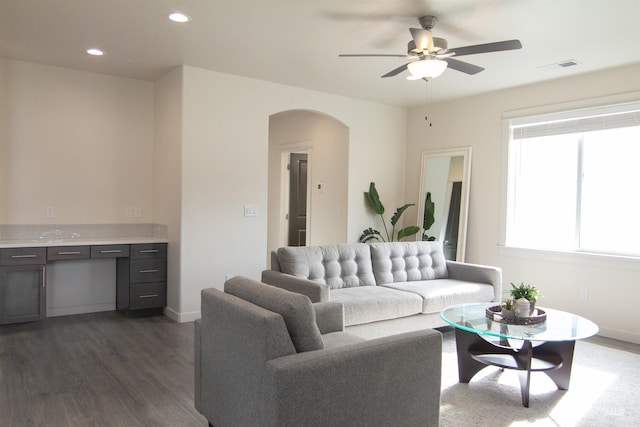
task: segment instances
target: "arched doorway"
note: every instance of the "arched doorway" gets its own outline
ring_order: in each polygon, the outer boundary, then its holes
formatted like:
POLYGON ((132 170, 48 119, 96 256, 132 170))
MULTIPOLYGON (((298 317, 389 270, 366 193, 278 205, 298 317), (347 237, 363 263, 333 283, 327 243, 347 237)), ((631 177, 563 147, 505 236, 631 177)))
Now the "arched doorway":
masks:
POLYGON ((305 245, 314 245, 347 242, 347 213, 349 132, 347 127, 339 121, 326 115, 306 110, 290 110, 271 115, 269 121, 268 210, 268 251, 290 244, 289 239, 290 190, 289 166, 292 154, 306 154, 306 193, 306 218, 305 245))

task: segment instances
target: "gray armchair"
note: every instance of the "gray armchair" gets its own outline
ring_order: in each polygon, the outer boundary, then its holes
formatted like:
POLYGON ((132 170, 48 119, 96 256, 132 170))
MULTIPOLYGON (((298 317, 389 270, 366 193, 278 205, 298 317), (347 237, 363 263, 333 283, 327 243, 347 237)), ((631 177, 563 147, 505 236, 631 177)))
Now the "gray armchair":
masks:
POLYGON ((344 331, 342 305, 331 302, 312 304, 308 297, 241 277, 235 277, 225 282, 225 292, 214 289, 202 290, 201 315, 195 326, 195 407, 215 427, 234 426, 439 426, 442 336, 437 330, 424 330, 367 341, 344 331))

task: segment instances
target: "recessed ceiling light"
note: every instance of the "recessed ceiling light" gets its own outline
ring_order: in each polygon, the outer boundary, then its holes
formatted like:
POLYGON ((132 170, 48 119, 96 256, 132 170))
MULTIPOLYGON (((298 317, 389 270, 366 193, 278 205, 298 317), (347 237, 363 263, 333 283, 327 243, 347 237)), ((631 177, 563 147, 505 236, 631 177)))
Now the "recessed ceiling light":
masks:
POLYGON ((91 55, 97 56, 101 56, 105 53, 103 51, 98 49, 92 48, 91 49, 87 49, 87 51, 86 52, 91 55))
POLYGON ((189 22, 191 19, 188 15, 178 12, 173 12, 175 13, 170 13, 168 16, 169 19, 174 22, 181 23, 189 22))

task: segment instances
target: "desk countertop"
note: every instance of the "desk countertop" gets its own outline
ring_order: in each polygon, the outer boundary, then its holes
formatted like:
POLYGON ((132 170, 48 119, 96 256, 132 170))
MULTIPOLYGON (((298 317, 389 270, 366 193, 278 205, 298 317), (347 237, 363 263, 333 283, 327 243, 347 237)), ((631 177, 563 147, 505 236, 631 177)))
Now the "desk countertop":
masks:
POLYGON ((103 237, 87 238, 81 238, 57 239, 35 239, 5 240, 0 240, 0 249, 7 248, 40 247, 71 246, 105 245, 128 244, 161 243, 167 243, 167 239, 152 237, 121 237, 107 238, 103 237))

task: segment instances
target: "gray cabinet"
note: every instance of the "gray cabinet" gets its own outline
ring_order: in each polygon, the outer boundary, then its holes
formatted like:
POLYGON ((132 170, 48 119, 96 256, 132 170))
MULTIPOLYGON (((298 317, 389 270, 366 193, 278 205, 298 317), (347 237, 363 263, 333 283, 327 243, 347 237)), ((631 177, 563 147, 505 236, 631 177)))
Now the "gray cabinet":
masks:
POLYGON ((0 324, 24 322, 43 319, 46 315, 46 263, 68 260, 77 260, 101 258, 116 258, 116 309, 127 315, 161 314, 166 304, 167 270, 167 243, 146 243, 140 244, 88 245, 15 248, 0 248, 0 324))
POLYGON ((167 243, 152 243, 150 244, 134 244, 130 246, 129 258, 118 259, 117 270, 117 284, 116 309, 127 314, 160 314, 166 305, 167 255, 167 243))
POLYGON ((10 249, 0 249, 0 324, 17 323, 38 320, 44 318, 46 314, 46 292, 45 267, 47 254, 45 248, 12 248, 10 249))

